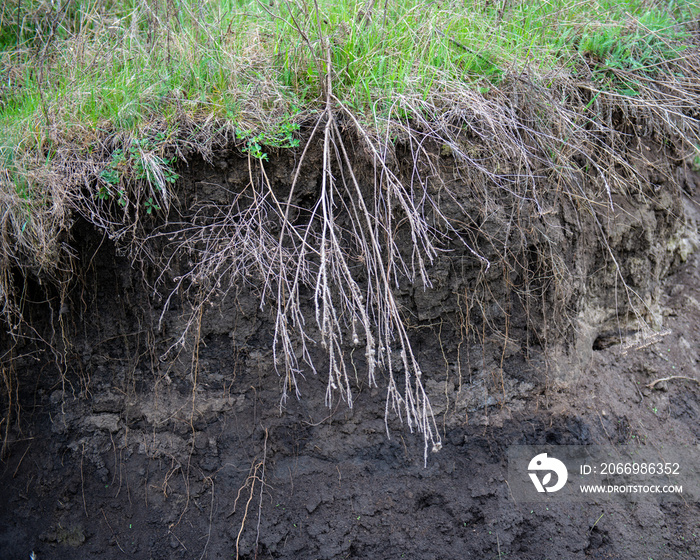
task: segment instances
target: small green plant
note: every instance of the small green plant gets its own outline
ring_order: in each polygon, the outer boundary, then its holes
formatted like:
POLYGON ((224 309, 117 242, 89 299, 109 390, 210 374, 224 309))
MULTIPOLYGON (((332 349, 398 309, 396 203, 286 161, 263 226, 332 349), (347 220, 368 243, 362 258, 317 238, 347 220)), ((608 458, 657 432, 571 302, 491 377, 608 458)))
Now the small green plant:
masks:
POLYGON ((579 44, 579 53, 590 56, 600 61, 605 61, 612 50, 619 41, 620 28, 604 28, 593 33, 583 35, 579 44))
POLYGON ((262 132, 255 134, 251 131, 236 131, 236 137, 244 142, 242 151, 254 158, 264 161, 268 161, 268 154, 263 151, 263 146, 275 148, 291 148, 299 146, 300 140, 294 136, 295 132, 299 130, 299 124, 291 122, 284 122, 275 132, 262 132))
POLYGON ((108 185, 115 186, 119 184, 120 178, 120 174, 110 163, 110 167, 101 172, 100 176, 108 185))
POLYGON ((160 206, 159 206, 154 202, 152 197, 149 197, 144 203, 147 214, 150 215, 155 209, 155 211, 160 210, 160 206))
POLYGON ((268 154, 262 151, 261 143, 264 137, 264 133, 254 135, 250 132, 237 132, 236 135, 239 140, 242 140, 246 143, 242 149, 243 153, 247 153, 252 157, 264 161, 268 161, 268 154))
MULTIPOLYGON (((126 157, 123 150, 117 148, 112 154, 111 158, 106 168, 100 173, 99 178, 101 179, 96 196, 100 200, 109 200, 113 195, 113 190, 117 189, 121 182, 122 176, 126 168, 126 157)), ((120 199, 124 198, 120 196, 120 199)))
POLYGON ((700 146, 696 146, 695 149, 695 155, 692 161, 691 166, 692 170, 697 173, 700 172, 700 146))
POLYGON ((118 192, 118 196, 117 203, 123 208, 127 207, 128 202, 125 191, 121 188, 118 192))
POLYGON ((96 194, 96 197, 100 200, 107 200, 111 197, 111 193, 108 187, 104 185, 99 185, 98 190, 96 194))
POLYGON ((179 177, 172 166, 176 160, 175 156, 167 159, 153 153, 165 141, 165 136, 162 132, 157 134, 154 139, 144 138, 132 142, 129 148, 130 158, 132 162, 136 180, 144 180, 155 187, 158 190, 162 190, 166 183, 173 184, 179 177))
MULTIPOLYGON (((100 181, 95 195, 97 199, 105 201, 115 198, 118 205, 125 209, 128 205, 127 186, 129 182, 143 182, 159 193, 163 192, 167 184, 174 184, 179 177, 173 166, 176 161, 175 157, 165 158, 157 154, 165 140, 165 136, 162 132, 157 134, 152 138, 147 137, 132 141, 127 151, 120 148, 114 150, 106 167, 99 175, 100 181)), ((149 197, 143 204, 148 215, 162 208, 154 201, 153 197, 149 197)))

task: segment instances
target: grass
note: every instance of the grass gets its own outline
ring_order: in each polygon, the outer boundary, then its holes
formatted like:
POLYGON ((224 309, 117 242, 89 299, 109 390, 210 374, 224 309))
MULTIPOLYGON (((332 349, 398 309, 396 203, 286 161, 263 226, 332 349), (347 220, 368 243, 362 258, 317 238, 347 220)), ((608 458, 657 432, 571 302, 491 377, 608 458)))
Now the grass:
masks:
MULTIPOLYGON (((579 202, 580 211, 593 216, 628 299, 645 303, 626 283, 603 231, 604 209, 614 209, 613 194, 642 192, 644 187, 626 153, 636 125, 679 148, 681 159, 697 155, 700 54, 692 26, 700 11, 695 2, 638 0, 519 2, 396 0, 144 1, 78 0, 62 4, 33 0, 3 2, 0 17, 0 262, 61 284, 70 281, 73 256, 59 240, 78 214, 137 253, 167 220, 178 178, 177 164, 193 152, 210 161, 219 148, 236 146, 261 173, 236 208, 216 208, 218 223, 202 209, 191 209, 199 225, 171 251, 198 252, 201 245, 212 247, 177 284, 197 286, 192 325, 205 302, 217 295, 220 280, 254 276, 262 281, 262 299, 276 307, 275 354, 288 391, 296 392, 303 361, 314 371, 299 293, 303 287, 312 291, 320 345, 328 352, 328 403, 337 392, 351 405, 352 397, 344 355, 346 342, 364 346, 369 384, 375 384, 375 367, 388 371, 387 405, 425 435, 426 449, 440 447, 440 439, 394 290, 402 278, 430 287, 429 267, 446 237, 461 242, 486 271, 492 265, 466 231, 479 225, 458 223, 441 215, 442 201, 459 206, 464 202, 443 185, 437 198, 428 188, 441 175, 427 145, 450 157, 481 208, 494 209, 507 202, 543 217, 542 178, 579 202), (322 172, 317 201, 309 208, 293 208, 294 177, 288 199, 278 199, 264 173, 270 150, 298 149, 301 169, 306 156, 301 139, 321 146, 322 172), (414 173, 407 179, 396 166, 396 146, 401 143, 412 153, 414 173), (357 178, 359 152, 375 167, 375 181, 370 190, 357 178), (399 223, 412 243, 407 252, 392 235, 399 223), (345 146, 349 134, 365 149, 353 154, 345 146), (365 283, 353 262, 365 262, 365 283), (581 186, 582 170, 591 185, 581 186), (618 112, 627 120, 614 126, 618 112)), ((510 218, 501 223, 509 232, 498 261, 504 268, 514 252, 528 246, 526 227, 510 218)), ((6 273, 0 280, 0 303, 10 322, 18 317, 17 296, 6 273)), ((566 265, 543 256, 540 265, 562 286, 566 265)))
POLYGON ((682 24, 699 11, 692 2, 653 4, 644 1, 503 3, 406 1, 381 3, 352 1, 332 2, 320 1, 317 15, 314 4, 282 1, 271 7, 257 0, 228 2, 192 2, 188 0, 153 4, 97 0, 72 2, 60 10, 44 2, 3 3, 1 71, 3 78, 1 122, 13 147, 23 140, 23 149, 50 148, 46 128, 55 125, 67 134, 81 135, 87 148, 96 135, 138 130, 156 119, 175 125, 183 112, 194 119, 214 116, 232 121, 244 129, 262 130, 320 103, 322 76, 328 69, 322 46, 328 40, 335 96, 368 119, 394 115, 396 96, 420 96, 428 100, 460 83, 486 92, 510 74, 523 73, 537 77, 563 71, 576 78, 592 70, 603 85, 615 87, 605 74, 612 69, 651 75, 664 70, 666 62, 682 56, 690 36, 682 24), (367 4, 375 4, 369 17, 367 4), (84 128, 94 133, 83 136, 84 128))

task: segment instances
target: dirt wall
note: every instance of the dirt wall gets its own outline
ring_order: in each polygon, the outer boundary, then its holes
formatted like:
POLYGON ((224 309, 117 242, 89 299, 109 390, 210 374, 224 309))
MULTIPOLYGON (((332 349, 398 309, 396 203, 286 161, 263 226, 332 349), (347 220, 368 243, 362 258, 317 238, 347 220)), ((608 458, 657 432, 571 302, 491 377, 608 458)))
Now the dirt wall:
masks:
MULTIPOLYGON (((275 323, 270 301, 261 307, 261 279, 253 276, 207 291, 206 306, 178 283, 203 245, 181 253, 172 242, 190 227, 218 220, 257 176, 248 158, 231 148, 208 163, 193 155, 183 167, 168 220, 152 216, 143 223, 150 236, 137 252, 77 219, 68 241, 76 255, 76 278, 61 291, 16 273, 16 281, 27 296, 20 338, 3 334, 4 366, 15 375, 2 469, 0 547, 6 558, 72 558, 79 556, 154 558, 641 558, 696 558, 699 553, 697 504, 568 504, 537 508, 515 503, 507 485, 505 451, 510 444, 556 444, 627 443, 642 433, 653 442, 697 442, 698 387, 670 384, 663 392, 638 388, 664 373, 669 359, 690 374, 697 371, 697 263, 691 251, 698 238, 693 206, 699 180, 690 170, 670 164, 663 148, 650 142, 645 149, 645 190, 614 197, 615 210, 607 210, 605 191, 590 176, 580 175, 593 206, 543 181, 537 201, 496 190, 488 196, 490 206, 473 193, 479 185, 462 177, 449 152, 436 145, 427 190, 438 205, 426 207, 426 219, 442 242, 439 255, 428 268, 432 285, 400 279, 395 291, 444 445, 423 462, 423 439, 391 412, 385 423, 386 389, 367 383, 363 353, 346 340, 342 349, 352 371, 354 407, 336 398, 326 407, 327 353, 310 343, 318 374, 305 369, 298 385, 302 396, 279 407, 283 380, 273 354, 275 323), (671 329, 661 346, 641 342, 643 321, 656 330, 671 329), (463 242, 458 241, 438 213, 461 225, 463 242), (174 344, 194 324, 180 345, 174 344), (632 354, 619 353, 626 343, 632 354)), ((283 152, 264 165, 271 189, 284 201, 299 153, 283 152)), ((318 151, 307 158, 292 206, 308 209, 321 180, 318 151)), ((319 340, 311 290, 302 296, 309 340, 319 340)), ((410 263, 410 233, 398 218, 395 233, 410 263)), ((371 191, 373 168, 367 160, 358 175, 366 192, 371 191)), ((367 281, 357 260, 359 283, 367 281)))

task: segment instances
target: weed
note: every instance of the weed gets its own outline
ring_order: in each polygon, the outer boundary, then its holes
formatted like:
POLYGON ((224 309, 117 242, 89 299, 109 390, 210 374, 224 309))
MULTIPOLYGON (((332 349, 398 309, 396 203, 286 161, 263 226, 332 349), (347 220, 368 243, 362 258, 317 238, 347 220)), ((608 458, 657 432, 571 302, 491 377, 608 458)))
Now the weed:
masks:
POLYGON ((114 192, 117 191, 120 193, 119 199, 122 200, 124 191, 118 188, 122 182, 122 178, 127 168, 127 161, 125 153, 122 149, 117 149, 113 152, 107 167, 101 172, 99 176, 102 181, 98 186, 98 191, 96 195, 100 200, 106 200, 112 197, 114 192))
POLYGON ((105 201, 116 198, 117 204, 126 210, 129 203, 128 193, 131 185, 131 190, 138 199, 138 188, 134 191, 133 183, 143 182, 151 189, 153 196, 146 197, 143 204, 148 215, 162 207, 154 201, 156 195, 167 204, 167 186, 175 183, 179 177, 173 166, 176 161, 175 157, 165 158, 157 152, 162 152, 166 136, 162 133, 157 133, 153 139, 148 137, 132 140, 127 151, 119 147, 113 151, 107 165, 99 174, 99 180, 95 196, 98 200, 105 201))
POLYGON ((268 161, 268 154, 262 151, 262 147, 260 143, 264 138, 264 134, 255 135, 250 132, 237 132, 237 138, 240 140, 244 140, 244 146, 242 150, 244 153, 248 153, 252 157, 259 160, 268 161))
POLYGON ((150 215, 153 211, 160 210, 160 206, 154 203, 153 198, 149 197, 145 202, 144 204, 146 209, 146 213, 150 215))
POLYGON ((693 171, 697 173, 700 172, 700 146, 695 146, 695 154, 692 160, 691 167, 693 171))
POLYGON ((268 154, 263 151, 263 147, 283 149, 299 147, 300 140, 293 135, 299 130, 299 124, 292 122, 284 122, 274 132, 260 132, 256 134, 251 131, 236 131, 236 135, 237 139, 242 140, 244 145, 242 151, 249 154, 253 158, 263 161, 268 161, 268 154))

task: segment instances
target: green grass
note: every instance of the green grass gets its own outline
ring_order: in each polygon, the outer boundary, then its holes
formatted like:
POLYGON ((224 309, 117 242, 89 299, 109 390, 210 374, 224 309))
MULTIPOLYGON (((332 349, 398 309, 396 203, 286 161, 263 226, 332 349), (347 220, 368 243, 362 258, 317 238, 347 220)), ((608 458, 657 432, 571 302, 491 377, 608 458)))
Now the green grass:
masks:
POLYGON ((86 147, 98 136, 139 129, 156 120, 175 124, 184 113, 196 120, 214 116, 237 123, 246 130, 274 128, 299 110, 317 108, 322 96, 323 74, 329 70, 323 44, 328 40, 334 94, 360 115, 389 116, 398 96, 420 96, 426 100, 459 84, 486 93, 508 74, 527 72, 533 79, 560 69, 575 77, 592 67, 594 78, 609 88, 619 87, 608 75, 609 68, 653 75, 665 62, 682 56, 689 35, 682 24, 699 11, 692 2, 649 3, 644 1, 612 2, 567 1, 506 3, 464 2, 391 1, 376 4, 370 19, 363 17, 364 3, 350 0, 340 2, 320 1, 318 15, 313 3, 276 2, 274 8, 254 0, 227 2, 181 0, 148 8, 142 3, 77 0, 62 13, 45 2, 4 3, 0 31, 0 74, 3 78, 0 124, 6 132, 4 148, 47 149, 52 140, 45 130, 57 125, 66 136, 81 136, 86 147))

